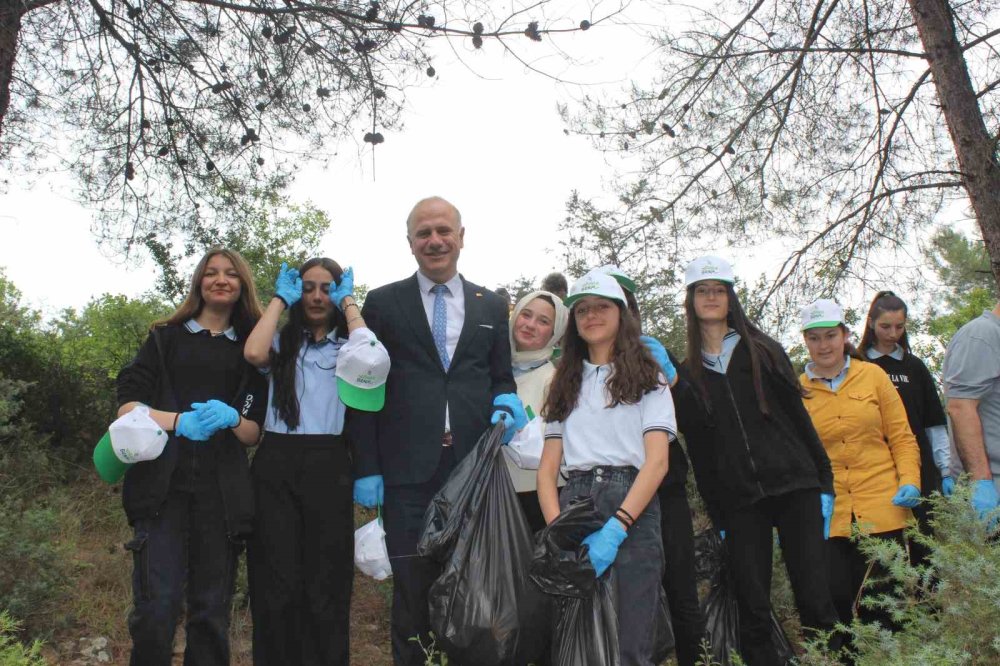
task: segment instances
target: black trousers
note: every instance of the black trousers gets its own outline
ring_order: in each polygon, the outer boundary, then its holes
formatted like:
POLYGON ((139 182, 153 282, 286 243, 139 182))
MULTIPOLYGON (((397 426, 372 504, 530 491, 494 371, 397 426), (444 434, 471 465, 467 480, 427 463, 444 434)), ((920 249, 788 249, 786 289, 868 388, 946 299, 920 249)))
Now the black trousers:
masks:
POLYGON ((826 544, 823 538, 823 523, 818 489, 808 489, 762 499, 750 505, 727 513, 727 538, 731 551, 739 605, 742 655, 748 666, 780 666, 782 662, 771 639, 770 600, 773 546, 773 527, 777 527, 784 559, 803 630, 832 630, 838 618, 830 593, 828 570, 823 564, 826 560, 826 544))
POLYGON ((253 626, 253 653, 255 666, 329 666, 349 663, 350 604, 353 580, 353 518, 352 479, 347 448, 342 437, 331 435, 285 435, 268 432, 254 459, 252 471, 257 503, 254 534, 249 545, 249 577, 253 626))
POLYGON ((219 486, 213 451, 187 446, 182 449, 166 500, 160 512, 152 518, 135 522, 133 539, 125 546, 133 555, 133 608, 129 614, 128 623, 132 641, 131 666, 171 666, 175 630, 186 598, 186 629, 185 666, 226 666, 230 659, 229 632, 231 606, 237 559, 243 544, 232 541, 227 534, 223 501, 219 486))
POLYGON ((538 499, 537 491, 526 491, 517 493, 518 500, 523 510, 533 536, 544 528, 546 524, 538 499))
POLYGON ((394 665, 399 666, 424 666, 425 654, 414 638, 418 638, 425 647, 430 644, 429 630, 428 591, 442 571, 442 567, 433 561, 416 555, 416 547, 421 535, 424 514, 434 495, 442 486, 456 465, 455 455, 452 447, 443 447, 435 474, 425 483, 384 487, 383 523, 386 534, 386 542, 393 573, 393 601, 391 615, 391 639, 394 665))
MULTIPOLYGON (((845 537, 833 537, 828 542, 829 579, 833 601, 840 621, 849 625, 856 614, 864 622, 878 621, 882 627, 895 630, 899 627, 892 621, 890 615, 884 609, 868 608, 858 602, 865 581, 871 578, 885 578, 886 572, 882 565, 870 561, 862 554, 857 544, 845 537)), ((903 545, 903 530, 894 530, 870 535, 875 538, 895 541, 903 545)), ((874 596, 891 590, 891 584, 882 583, 865 587, 865 596, 874 596)))
POLYGON ((665 561, 663 584, 667 599, 676 643, 675 651, 679 666, 695 666, 700 652, 700 643, 705 634, 705 621, 700 608, 696 583, 694 542, 691 512, 683 484, 672 484, 668 486, 661 485, 658 491, 661 515, 661 529, 665 561))

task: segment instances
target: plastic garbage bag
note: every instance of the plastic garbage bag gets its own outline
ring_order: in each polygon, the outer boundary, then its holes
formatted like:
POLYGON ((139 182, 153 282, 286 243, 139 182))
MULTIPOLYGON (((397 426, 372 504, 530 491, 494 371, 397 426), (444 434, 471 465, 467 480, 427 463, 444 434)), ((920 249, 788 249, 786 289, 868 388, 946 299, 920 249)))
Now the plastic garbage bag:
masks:
MULTIPOLYGON (((731 568, 727 545, 713 528, 696 536, 696 574, 701 578, 709 578, 709 591, 702 603, 702 610, 706 620, 706 630, 711 646, 713 660, 724 666, 731 664, 731 655, 741 652, 740 639, 740 629, 737 594, 731 568)), ((772 611, 771 618, 773 643, 780 658, 786 663, 794 656, 794 652, 778 619, 772 611)))
MULTIPOLYGON (((557 598, 551 663, 561 666, 618 665, 620 661, 616 605, 617 587, 613 569, 597 579, 582 539, 603 526, 605 520, 596 510, 592 498, 585 498, 568 505, 554 521, 538 534, 531 569, 531 581, 544 592, 557 598)), ((661 588, 654 635, 653 663, 661 663, 673 651, 675 644, 665 592, 661 588)))
POLYGON ((383 580, 392 575, 390 562, 385 541, 385 532, 382 525, 381 516, 355 530, 354 547, 355 564, 361 572, 378 580, 383 580))
POLYGON ((551 665, 556 666, 618 666, 620 662, 617 619, 615 604, 616 591, 613 571, 598 579, 582 541, 587 535, 600 528, 605 522, 598 513, 591 498, 571 503, 558 517, 538 534, 530 574, 532 582, 545 593, 555 597, 551 665))
POLYGON ((430 623, 438 645, 457 663, 489 666, 505 663, 529 663, 545 653, 548 629, 547 601, 528 581, 528 572, 532 551, 531 533, 501 454, 503 425, 499 424, 485 432, 472 452, 463 459, 434 498, 425 515, 423 535, 418 545, 418 553, 444 563, 443 572, 428 591, 430 623))

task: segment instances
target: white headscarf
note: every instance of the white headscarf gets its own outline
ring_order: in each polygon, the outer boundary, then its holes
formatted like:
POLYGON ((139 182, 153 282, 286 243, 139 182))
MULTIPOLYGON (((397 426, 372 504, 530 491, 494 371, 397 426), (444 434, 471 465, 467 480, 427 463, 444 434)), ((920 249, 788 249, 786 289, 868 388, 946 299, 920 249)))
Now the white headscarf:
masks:
POLYGON ((553 352, 553 348, 560 342, 565 332, 568 322, 569 311, 559 298, 550 292, 541 290, 531 292, 519 300, 512 311, 509 322, 509 335, 512 354, 512 365, 516 368, 528 368, 550 358, 553 352), (533 300, 541 296, 548 296, 552 301, 555 308, 555 313, 552 336, 545 346, 538 350, 530 351, 517 351, 514 336, 514 325, 521 311, 533 300))

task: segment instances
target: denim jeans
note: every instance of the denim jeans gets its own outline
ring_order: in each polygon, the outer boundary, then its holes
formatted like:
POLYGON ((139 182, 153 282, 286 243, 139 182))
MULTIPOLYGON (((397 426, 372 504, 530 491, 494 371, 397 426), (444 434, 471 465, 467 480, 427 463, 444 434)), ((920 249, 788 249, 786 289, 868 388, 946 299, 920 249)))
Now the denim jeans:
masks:
POLYGON ((171 666, 174 634, 186 595, 186 633, 185 666, 225 666, 230 660, 229 638, 230 609, 240 544, 230 540, 226 530, 224 507, 213 455, 187 447, 181 453, 164 506, 156 516, 134 523, 134 538, 125 546, 133 555, 133 606, 128 621, 132 642, 131 666, 171 666))
MULTIPOLYGON (((661 521, 658 497, 654 494, 649 504, 630 529, 612 565, 617 581, 616 609, 618 618, 621 666, 653 666, 652 658, 656 617, 660 602, 661 581, 664 567, 664 555, 661 537, 661 521)), ((560 494, 560 506, 564 509, 571 501, 592 496, 598 513, 609 519, 625 498, 639 472, 633 467, 616 467, 604 466, 585 471, 570 472, 568 481, 560 494)))

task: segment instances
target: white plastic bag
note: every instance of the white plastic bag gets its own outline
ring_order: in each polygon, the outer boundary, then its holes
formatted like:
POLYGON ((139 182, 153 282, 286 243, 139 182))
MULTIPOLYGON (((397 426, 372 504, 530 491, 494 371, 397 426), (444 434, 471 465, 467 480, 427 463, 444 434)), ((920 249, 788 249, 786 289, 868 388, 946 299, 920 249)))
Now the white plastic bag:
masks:
POLYGON ((541 418, 536 416, 530 420, 526 426, 516 433, 508 446, 504 447, 504 451, 519 468, 529 470, 538 469, 544 445, 544 424, 541 418))
POLYGON ((378 580, 383 580, 389 577, 392 573, 385 540, 385 532, 381 523, 381 517, 379 517, 357 529, 355 533, 355 564, 363 573, 378 580))

